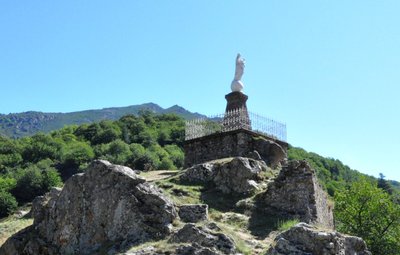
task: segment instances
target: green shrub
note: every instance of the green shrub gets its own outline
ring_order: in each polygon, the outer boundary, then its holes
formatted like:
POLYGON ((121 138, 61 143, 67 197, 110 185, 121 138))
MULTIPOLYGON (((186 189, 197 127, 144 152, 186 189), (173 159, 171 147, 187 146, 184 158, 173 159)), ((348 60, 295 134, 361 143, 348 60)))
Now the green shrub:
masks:
POLYGON ((0 192, 8 192, 16 186, 16 180, 14 178, 6 177, 0 177, 0 192))
POLYGON ((22 161, 22 157, 20 153, 21 151, 20 147, 17 143, 10 139, 0 136, 0 172, 3 172, 8 167, 14 167, 21 163, 22 161))
POLYGON ((134 161, 134 167, 135 169, 144 170, 153 170, 158 169, 159 165, 160 165, 160 161, 157 155, 154 154, 148 151, 146 151, 142 156, 134 161))
POLYGON ((17 209, 17 204, 18 206, 16 199, 9 193, 4 191, 0 191, 0 218, 5 217, 11 214, 17 209))
POLYGON ((178 168, 182 168, 184 163, 184 154, 181 148, 180 148, 176 145, 167 145, 163 148, 168 152, 170 158, 175 166, 178 168))
POLYGON ((22 155, 24 162, 34 163, 38 162, 44 159, 58 159, 60 156, 60 150, 62 145, 55 141, 50 135, 46 135, 41 133, 39 133, 29 138, 20 139, 23 145, 23 150, 22 155))
POLYGON ((163 158, 158 168, 162 170, 175 170, 176 168, 173 163, 169 158, 163 158))
POLYGON ((44 169, 40 169, 37 165, 32 165, 25 169, 20 169, 16 175, 16 179, 17 181, 15 187, 10 191, 16 198, 20 202, 28 202, 33 200, 37 196, 42 195, 49 191, 51 187, 56 186, 60 186, 62 182, 57 170, 51 167, 48 167, 44 169))
POLYGON ((130 165, 130 158, 132 153, 131 152, 129 145, 120 139, 118 139, 114 141, 107 144, 105 144, 97 145, 95 151, 97 159, 98 158, 104 159, 110 161, 111 163, 123 165, 130 165))
POLYGON ((81 164, 86 163, 90 161, 94 158, 94 154, 93 150, 89 144, 82 142, 71 142, 71 143, 63 147, 61 155, 62 162, 66 165, 71 166, 79 167, 81 164))

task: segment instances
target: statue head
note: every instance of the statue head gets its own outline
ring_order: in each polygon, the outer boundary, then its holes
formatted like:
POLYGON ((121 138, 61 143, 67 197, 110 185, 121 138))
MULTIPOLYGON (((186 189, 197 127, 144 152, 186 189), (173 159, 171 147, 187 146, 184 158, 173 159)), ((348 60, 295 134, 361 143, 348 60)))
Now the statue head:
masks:
POLYGON ((245 59, 243 57, 242 59, 240 53, 238 53, 236 59, 236 63, 242 65, 243 67, 245 63, 245 59))

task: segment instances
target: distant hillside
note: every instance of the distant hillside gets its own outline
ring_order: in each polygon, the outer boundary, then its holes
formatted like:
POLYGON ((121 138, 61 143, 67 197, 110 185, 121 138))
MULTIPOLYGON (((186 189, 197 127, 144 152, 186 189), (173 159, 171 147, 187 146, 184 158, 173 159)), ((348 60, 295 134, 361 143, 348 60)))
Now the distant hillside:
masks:
POLYGON ((127 106, 128 107, 116 107, 93 110, 89 110, 66 113, 48 113, 31 111, 22 113, 0 114, 0 134, 12 138, 17 138, 32 135, 39 132, 48 132, 59 129, 67 125, 97 122, 103 120, 116 120, 125 115, 130 114, 136 114, 141 110, 149 110, 157 114, 168 113, 174 113, 186 119, 191 119, 204 116, 198 113, 193 113, 177 105, 165 109, 154 103, 146 103, 146 104, 127 106))
MULTIPOLYGON (((307 160, 310 164, 316 171, 319 179, 321 183, 331 196, 333 196, 336 190, 343 189, 352 183, 360 180, 360 178, 366 178, 372 182, 376 182, 379 180, 372 176, 367 175, 355 170, 344 164, 339 160, 334 158, 324 157, 313 152, 309 152, 301 148, 289 146, 288 153, 288 158, 295 160, 307 160)), ((400 194, 400 182, 393 180, 387 180, 388 183, 392 188, 395 192, 400 194)))

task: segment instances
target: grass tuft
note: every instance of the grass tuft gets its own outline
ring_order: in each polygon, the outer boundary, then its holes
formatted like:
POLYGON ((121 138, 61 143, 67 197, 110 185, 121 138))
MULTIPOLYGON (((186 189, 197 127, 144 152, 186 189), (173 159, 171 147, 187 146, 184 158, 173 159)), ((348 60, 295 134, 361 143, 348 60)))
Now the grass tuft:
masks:
POLYGON ((278 220, 278 231, 285 231, 289 229, 300 222, 298 219, 290 219, 288 220, 284 220, 282 221, 278 220))

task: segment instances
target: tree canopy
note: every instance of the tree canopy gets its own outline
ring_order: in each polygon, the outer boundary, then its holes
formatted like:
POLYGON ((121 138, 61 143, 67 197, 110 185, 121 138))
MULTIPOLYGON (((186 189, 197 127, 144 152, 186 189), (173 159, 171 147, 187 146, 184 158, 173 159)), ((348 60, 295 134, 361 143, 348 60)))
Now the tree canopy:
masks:
POLYGON ((373 254, 391 255, 400 254, 400 205, 394 202, 392 197, 385 191, 377 187, 376 183, 372 183, 363 178, 360 181, 355 182, 346 190, 336 192, 335 197, 335 216, 338 230, 343 232, 361 237, 365 240, 369 248, 373 254))

